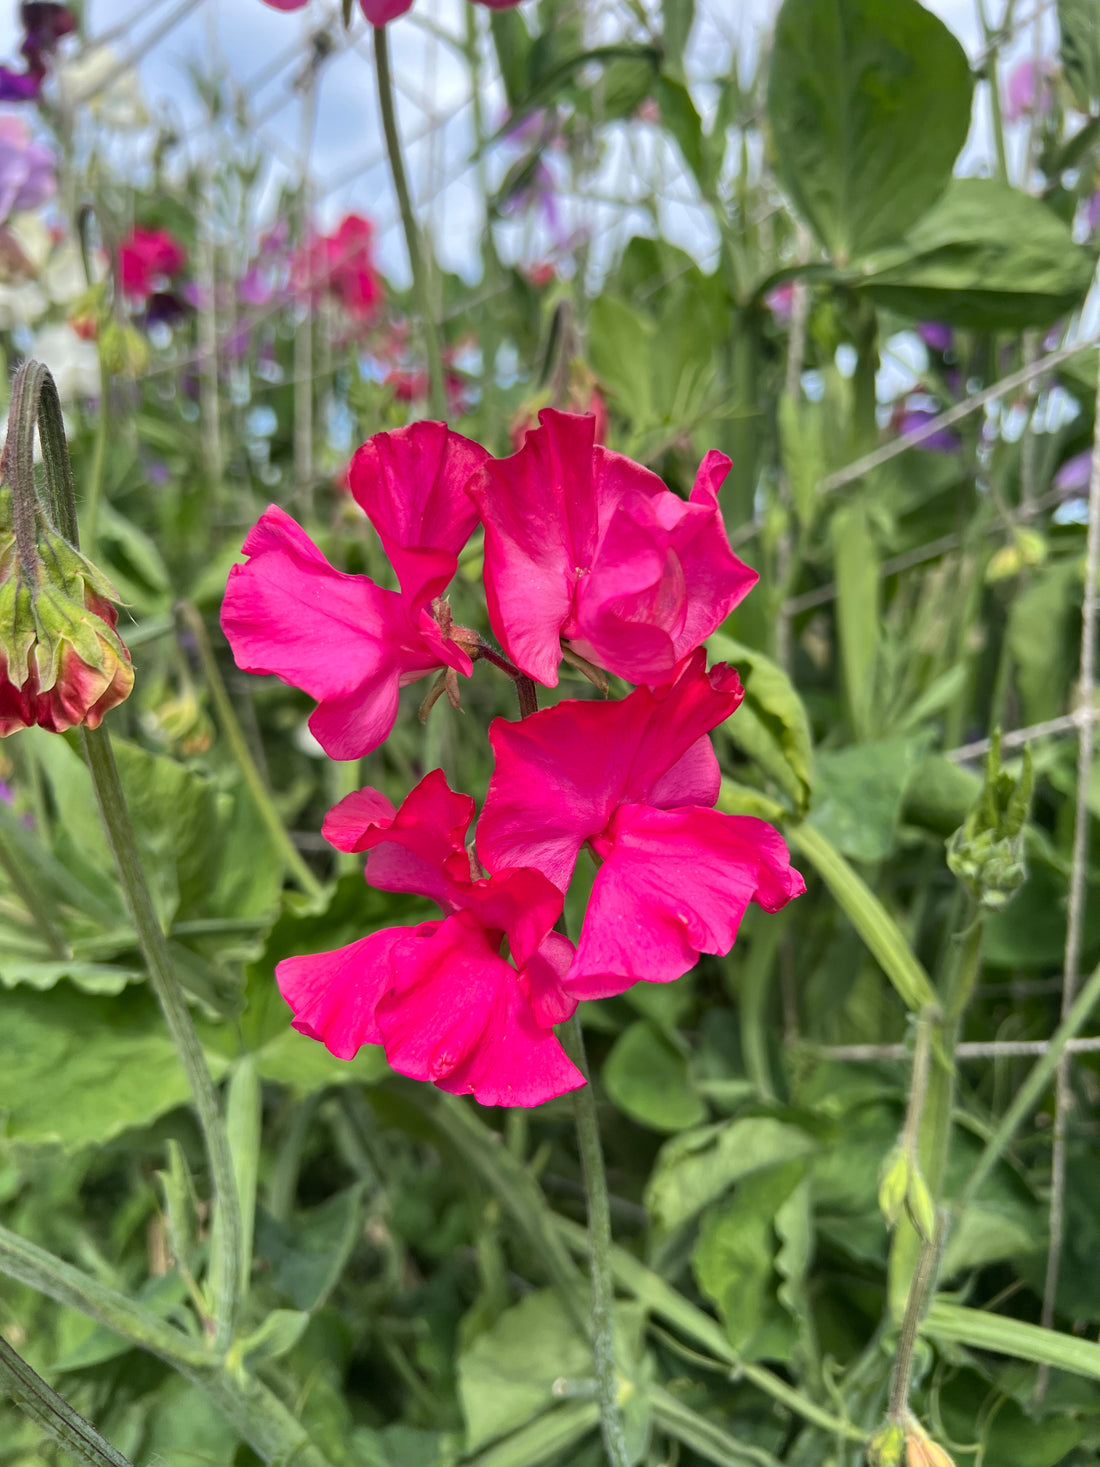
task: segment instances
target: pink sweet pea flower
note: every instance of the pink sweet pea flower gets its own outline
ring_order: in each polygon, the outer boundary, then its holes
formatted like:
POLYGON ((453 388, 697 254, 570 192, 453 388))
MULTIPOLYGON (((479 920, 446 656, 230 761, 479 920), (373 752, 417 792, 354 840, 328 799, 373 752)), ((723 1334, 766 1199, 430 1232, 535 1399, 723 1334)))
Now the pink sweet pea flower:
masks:
POLYGON ((145 300, 153 293, 159 280, 177 274, 187 262, 186 249, 168 231, 135 227, 121 244, 118 252, 120 284, 124 293, 133 298, 145 300))
POLYGON ((449 611, 438 599, 455 572, 458 555, 475 521, 460 492, 462 483, 487 454, 481 447, 437 423, 425 422, 375 437, 359 450, 351 468, 352 492, 378 530, 399 574, 401 592, 382 589, 367 577, 337 572, 298 524, 279 507, 269 506, 242 547, 249 563, 232 568, 222 609, 222 625, 241 670, 278 676, 318 700, 308 725, 328 755, 340 759, 358 758, 385 740, 394 725, 400 688, 444 667, 469 675, 472 661, 450 624, 449 611))
POLYGON ((705 672, 705 652, 700 648, 680 671, 675 682, 653 691, 641 686, 620 703, 567 701, 513 724, 497 718, 489 730, 497 762, 477 833, 478 852, 487 869, 498 873, 513 867, 534 867, 565 892, 582 846, 587 843, 600 863, 575 958, 563 985, 576 998, 596 998, 622 992, 641 979, 669 981, 690 970, 702 952, 728 953, 750 900, 773 912, 805 889, 779 834, 760 819, 724 815, 714 810, 721 776, 707 732, 734 712, 744 694, 735 670, 721 664, 705 672))
POLYGON ((576 1006, 560 987, 574 952, 569 941, 551 930, 562 909, 562 893, 535 870, 514 869, 486 879, 474 875, 464 842, 474 808, 471 798, 450 790, 440 769, 422 779, 397 811, 381 793, 368 787, 344 798, 326 817, 325 835, 339 850, 369 851, 365 872, 369 885, 428 896, 440 906, 444 918, 409 928, 383 929, 334 952, 284 959, 275 970, 280 989, 294 1013, 294 1028, 322 1042, 336 1057, 350 1059, 364 1043, 382 1044, 393 1069, 456 1094, 471 1093, 481 1104, 534 1105, 583 1085, 583 1077, 567 1058, 549 1026, 568 1017, 576 1006), (506 938, 512 962, 500 956, 506 938))
POLYGON ((658 477, 626 457, 594 444, 595 418, 545 408, 517 454, 485 463, 467 486, 485 525, 485 583, 491 625, 513 662, 538 682, 555 687, 562 642, 583 657, 632 682, 654 684, 669 680, 677 667, 724 619, 754 585, 758 575, 732 553, 718 507, 717 491, 731 464, 724 454, 713 451, 704 456, 688 503, 666 489, 658 477))

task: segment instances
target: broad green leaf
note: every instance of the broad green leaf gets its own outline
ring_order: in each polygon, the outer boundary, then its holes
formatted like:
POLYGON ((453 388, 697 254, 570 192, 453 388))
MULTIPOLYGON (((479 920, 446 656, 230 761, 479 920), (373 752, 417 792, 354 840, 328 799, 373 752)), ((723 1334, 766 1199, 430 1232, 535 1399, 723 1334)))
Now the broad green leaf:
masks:
POLYGON ((967 177, 953 180, 936 206, 911 229, 899 246, 869 261, 853 281, 877 303, 908 316, 982 330, 1009 330, 1030 326, 1046 326, 1081 304, 1093 278, 1093 258, 1074 242, 1068 225, 1041 201, 998 180, 967 177))
POLYGON ((271 1283, 291 1300, 296 1310, 311 1312, 322 1305, 335 1285, 360 1235, 362 1225, 363 1187, 357 1184, 335 1195, 316 1208, 297 1214, 292 1224, 280 1223, 261 1207, 257 1207, 255 1226, 255 1255, 269 1266, 271 1283))
POLYGON ((600 294, 592 303, 590 314, 590 358, 594 372, 630 421, 636 424, 649 424, 655 417, 652 388, 653 356, 658 347, 652 323, 624 302, 609 294, 600 294))
POLYGON ((657 1131, 678 1131, 700 1124, 706 1117, 706 1106, 690 1083, 686 1058, 651 1024, 641 1021, 633 1024, 620 1035, 604 1064, 601 1074, 603 1084, 615 1105, 634 1120, 657 1131))
POLYGON ((768 86, 767 111, 780 180, 833 259, 842 264, 894 241, 932 205, 948 183, 954 162, 969 131, 972 87, 966 52, 945 25, 915 0, 786 0, 777 19, 768 86))
MULTIPOLYGON (((147 1125, 189 1098, 188 1084, 156 1004, 145 988, 131 988, 116 998, 91 997, 61 982, 47 994, 19 988, 0 997, 0 1112, 7 1114, 7 1135, 30 1143, 56 1142, 67 1148, 104 1143, 130 1126, 147 1125)), ((224 1060, 213 1054, 209 1060, 216 1071, 224 1070, 224 1060)))
POLYGON ((1100 105, 1100 6, 1096 0, 1058 0, 1057 9, 1060 37, 1060 54, 1064 76, 1082 112, 1095 114, 1100 105))
POLYGON ((0 985, 11 988, 21 984, 33 989, 44 990, 52 988, 62 979, 66 979, 76 987, 89 994, 118 995, 130 984, 143 978, 143 970, 133 967, 102 963, 56 960, 40 960, 2 956, 0 960, 0 985))
MULTIPOLYGON (((505 1434, 522 1427, 554 1403, 553 1384, 560 1378, 586 1379, 593 1373, 591 1345, 578 1330, 571 1314, 556 1292, 548 1290, 529 1295, 504 1312, 491 1329, 480 1335, 458 1359, 458 1393, 467 1431, 467 1451, 472 1451, 505 1434)), ((623 1305, 616 1309, 616 1328, 621 1360, 636 1356, 644 1314, 638 1305, 623 1305)))
POLYGON ((946 838, 962 824, 981 789, 981 778, 974 772, 939 754, 929 754, 912 770, 904 792, 903 815, 906 822, 920 826, 946 838))
MULTIPOLYGON (((659 106, 662 126, 675 141, 687 166, 703 189, 709 188, 711 180, 708 164, 711 154, 702 130, 702 123, 687 87, 678 81, 663 75, 658 81, 656 94, 659 106)), ((677 7, 681 0, 673 0, 677 7)))
POLYGON ((765 655, 738 642, 723 631, 713 634, 707 644, 713 658, 727 661, 736 666, 746 693, 740 706, 720 727, 722 732, 788 795, 800 812, 808 804, 812 783, 812 738, 806 709, 785 671, 765 655))
POLYGON ((805 1161, 792 1161, 764 1169, 741 1182, 732 1201, 712 1210, 704 1220, 693 1254, 693 1268, 699 1288, 717 1306, 734 1348, 748 1359, 771 1358, 788 1360, 797 1331, 794 1322, 778 1300, 779 1277, 775 1262, 778 1245, 774 1228, 775 1216, 804 1178, 805 1161))
MULTIPOLYGON (((595 1430, 599 1423, 599 1406, 593 1401, 575 1401, 556 1407, 475 1457, 467 1459, 467 1467, 539 1467, 543 1462, 563 1460, 562 1454, 571 1453, 578 1443, 595 1430)), ((393 1458, 379 1459, 379 1467, 394 1467, 393 1458)), ((575 1453, 564 1460, 576 1461, 575 1453)))
POLYGON ((926 737, 912 739, 896 738, 875 743, 855 745, 842 750, 818 753, 815 762, 815 791, 813 808, 808 820, 826 835, 838 851, 851 859, 872 862, 884 859, 891 851, 902 806, 903 792, 929 741, 926 737))
POLYGON ((683 56, 695 18, 695 0, 661 0, 662 34, 666 65, 673 75, 679 77, 683 76, 683 56))
POLYGON ((746 1176, 781 1163, 807 1156, 817 1148, 815 1139, 796 1126, 764 1116, 738 1119, 688 1132, 663 1145, 646 1189, 645 1202, 657 1225, 668 1231, 691 1218, 746 1176))

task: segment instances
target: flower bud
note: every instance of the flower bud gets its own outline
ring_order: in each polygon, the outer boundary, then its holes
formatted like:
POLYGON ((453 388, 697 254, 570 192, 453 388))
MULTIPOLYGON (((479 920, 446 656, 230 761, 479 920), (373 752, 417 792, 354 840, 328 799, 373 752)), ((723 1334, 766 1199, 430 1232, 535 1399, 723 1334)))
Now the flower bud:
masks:
POLYGON ((879 1206, 888 1227, 895 1225, 905 1204, 910 1184, 910 1157, 905 1148, 899 1144, 889 1153, 883 1166, 878 1193, 879 1206))
POLYGON ((901 1467, 902 1455, 906 1448, 906 1433, 900 1425, 891 1423, 878 1432, 867 1444, 866 1454, 868 1463, 873 1467, 901 1467))
POLYGON ((0 737, 34 724, 58 733, 76 725, 98 726, 105 713, 129 696, 134 679, 128 651, 116 633, 117 611, 110 601, 117 595, 107 579, 55 531, 40 527, 33 567, 17 554, 10 490, 0 491, 0 737))
POLYGON ((998 733, 991 742, 982 792, 964 823, 947 842, 947 863, 954 875, 960 879, 982 906, 992 909, 1003 907, 1026 880, 1025 829, 1034 781, 1029 750, 1025 749, 1021 776, 1019 782, 1000 768, 1000 739, 998 733))
POLYGON ((956 1467, 952 1457, 926 1434, 914 1417, 910 1415, 906 1422, 905 1451, 906 1467, 956 1467))

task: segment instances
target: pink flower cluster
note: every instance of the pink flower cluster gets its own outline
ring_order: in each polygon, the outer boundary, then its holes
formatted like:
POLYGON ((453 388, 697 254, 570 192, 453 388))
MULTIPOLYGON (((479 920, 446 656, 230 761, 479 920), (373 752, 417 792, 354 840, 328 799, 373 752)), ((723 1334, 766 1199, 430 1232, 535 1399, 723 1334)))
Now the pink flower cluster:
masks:
POLYGON ((555 687, 562 655, 600 667, 637 686, 621 700, 566 700, 515 722, 498 717, 488 731, 496 763, 472 844, 467 841, 475 802, 449 789, 441 770, 430 772, 396 810, 378 790, 360 789, 329 811, 323 833, 338 850, 366 852, 365 880, 377 889, 422 895, 438 904, 442 919, 373 933, 338 951, 283 960, 276 973, 298 1029, 348 1059, 364 1044, 381 1044, 395 1070, 489 1104, 535 1105, 584 1083, 552 1031, 582 1000, 620 994, 640 980, 671 981, 693 968, 701 953, 728 953, 750 901, 774 912, 804 889, 780 835, 762 820, 717 812, 720 772, 708 733, 733 713, 744 695, 735 670, 723 664, 707 669, 703 644, 757 579, 731 551, 716 498, 730 461, 708 452, 686 502, 638 464, 595 443, 595 418, 544 409, 518 452, 500 461, 440 423, 422 422, 371 438, 353 458, 348 482, 392 562, 399 590, 335 570, 294 520, 272 505, 245 539, 247 562, 232 569, 223 608, 222 624, 242 670, 279 676, 317 700, 309 727, 332 758, 356 758, 381 744, 394 726, 400 687, 435 672, 454 702, 475 660, 485 659, 546 687, 555 687), (454 624, 444 594, 479 520, 484 530, 487 617, 506 657, 474 631, 454 624), (556 930, 575 867, 585 851, 598 867, 577 947, 556 930))

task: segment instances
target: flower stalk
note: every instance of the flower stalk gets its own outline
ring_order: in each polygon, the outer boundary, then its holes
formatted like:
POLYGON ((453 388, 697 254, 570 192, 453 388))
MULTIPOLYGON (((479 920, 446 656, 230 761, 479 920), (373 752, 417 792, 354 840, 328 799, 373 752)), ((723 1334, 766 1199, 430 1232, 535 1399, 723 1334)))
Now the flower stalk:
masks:
POLYGON ((575 1013, 561 1028, 573 1061, 585 1077, 586 1085, 573 1092, 575 1122, 587 1205, 591 1302, 591 1334, 601 1431, 610 1467, 629 1467, 630 1460, 625 1441, 619 1401, 614 1348, 614 1291, 611 1256, 612 1244, 609 1198, 594 1094, 589 1072, 579 1014, 575 1013))
POLYGON ((397 122, 387 29, 383 24, 374 28, 373 45, 378 97, 392 179, 397 197, 413 279, 413 288, 421 314, 428 358, 429 408, 433 419, 442 420, 447 416, 443 365, 438 330, 431 302, 428 276, 421 245, 420 234, 409 191, 397 122))

